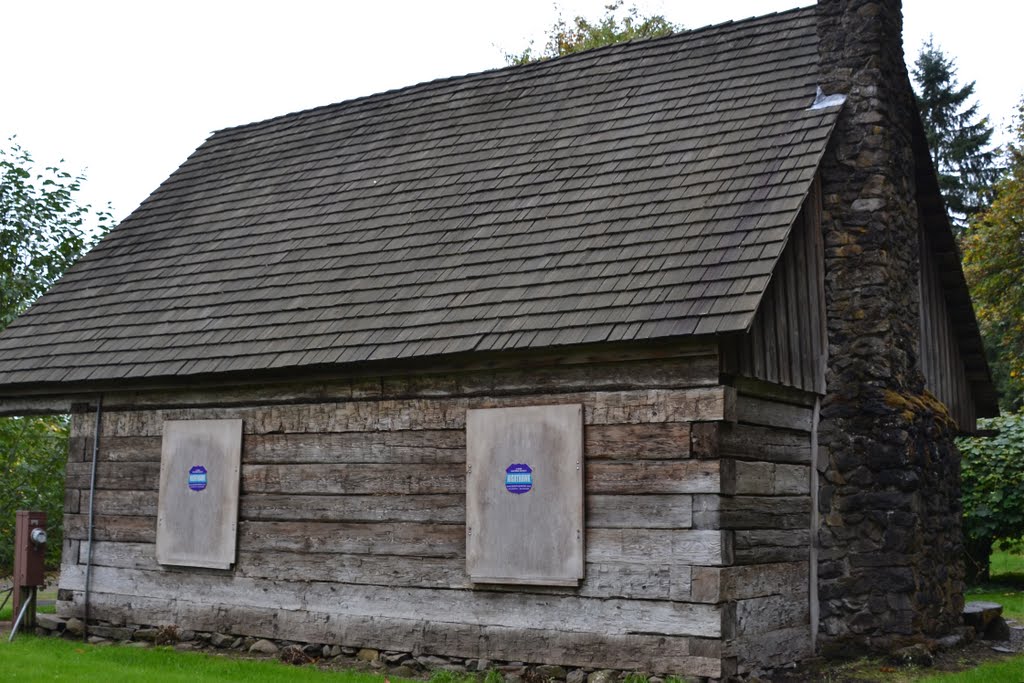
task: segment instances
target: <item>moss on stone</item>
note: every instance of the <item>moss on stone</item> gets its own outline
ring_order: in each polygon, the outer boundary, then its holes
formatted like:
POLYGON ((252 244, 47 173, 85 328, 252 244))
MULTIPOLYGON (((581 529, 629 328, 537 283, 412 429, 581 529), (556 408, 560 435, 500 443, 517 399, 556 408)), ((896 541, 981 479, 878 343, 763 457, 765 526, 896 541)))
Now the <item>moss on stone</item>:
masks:
POLYGON ((888 407, 899 412, 905 421, 912 422, 920 418, 934 419, 947 428, 956 429, 956 423, 946 407, 940 400, 927 390, 920 394, 913 394, 905 392, 898 392, 892 389, 885 389, 883 393, 883 400, 888 407))

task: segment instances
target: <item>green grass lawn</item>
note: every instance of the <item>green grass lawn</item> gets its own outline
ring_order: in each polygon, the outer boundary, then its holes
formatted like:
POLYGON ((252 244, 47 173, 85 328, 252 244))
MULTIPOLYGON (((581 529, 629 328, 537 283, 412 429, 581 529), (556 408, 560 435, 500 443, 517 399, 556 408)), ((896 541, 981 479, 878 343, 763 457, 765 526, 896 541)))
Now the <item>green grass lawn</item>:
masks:
POLYGON ((1000 577, 1013 579, 1024 583, 1024 556, 998 549, 992 553, 990 560, 991 573, 994 579, 1000 577))
MULTIPOLYGON (((3 680, 24 681, 177 681, 192 683, 199 681, 246 681, 250 683, 277 681, 320 681, 328 678, 345 683, 381 683, 384 679, 378 675, 347 671, 331 671, 308 667, 294 667, 274 661, 245 659, 233 655, 181 652, 168 648, 147 649, 119 646, 95 646, 54 638, 38 638, 25 634, 9 645, 5 637, 0 640, 0 660, 3 680)), ((1024 622, 1024 556, 997 549, 991 557, 991 582, 968 590, 965 600, 984 600, 1003 604, 1005 617, 1024 622)), ((1021 683, 1024 679, 1024 655, 990 663, 959 673, 932 674, 919 670, 898 669, 873 665, 869 667, 878 680, 894 683, 1021 683)), ((0 620, 11 620, 11 607, 9 603, 0 613, 0 620)), ((56 590, 40 594, 40 600, 53 600, 56 590)), ((54 606, 41 606, 38 611, 53 613, 54 606)))
POLYGON ((987 601, 996 602, 1004 606, 1003 614, 1005 618, 1024 622, 1024 556, 998 549, 993 552, 990 559, 991 569, 991 578, 990 582, 969 589, 965 596, 965 601, 987 601))
POLYGON ((0 644, 0 660, 3 681, 102 681, 106 683, 134 683, 140 681, 192 683, 226 681, 243 681, 254 683, 283 681, 294 682, 333 680, 342 683, 381 683, 383 678, 378 675, 348 671, 324 671, 311 666, 297 667, 273 661, 242 659, 232 656, 176 651, 170 648, 145 649, 121 646, 92 646, 60 639, 18 636, 12 644, 4 638, 0 644))
MULTIPOLYGON (((237 656, 175 651, 170 648, 136 648, 121 646, 95 646, 54 638, 19 636, 14 643, 0 642, 0 676, 5 681, 98 681, 114 683, 142 681, 192 683, 226 681, 244 681, 250 683, 335 681, 339 683, 383 683, 383 676, 352 671, 320 670, 312 666, 296 667, 269 660, 242 659, 237 656)), ((846 672, 858 680, 884 681, 894 683, 1018 683, 1024 680, 1024 656, 987 664, 965 672, 929 675, 924 671, 863 664, 846 672)), ((431 683, 465 683, 468 677, 438 671, 431 683)), ((495 671, 486 680, 501 680, 495 671)), ((399 679, 391 679, 395 683, 405 683, 399 679)))
MULTIPOLYGON (((13 621, 14 617, 12 614, 12 602, 13 598, 7 600, 6 605, 0 611, 0 621, 13 621)), ((38 600, 56 600, 57 590, 56 589, 46 592, 38 592, 38 600)), ((55 605, 43 605, 37 607, 37 613, 55 613, 55 605)), ((0 594, 0 604, 7 595, 6 591, 0 594)))

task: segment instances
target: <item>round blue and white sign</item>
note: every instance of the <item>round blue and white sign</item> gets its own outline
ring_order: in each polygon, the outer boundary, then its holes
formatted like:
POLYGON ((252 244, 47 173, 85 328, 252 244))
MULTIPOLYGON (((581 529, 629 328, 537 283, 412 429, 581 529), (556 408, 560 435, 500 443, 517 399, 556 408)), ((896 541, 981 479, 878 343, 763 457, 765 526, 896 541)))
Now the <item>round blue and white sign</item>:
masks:
POLYGON ((188 485, 191 490, 200 491, 206 488, 208 482, 207 479, 207 472, 206 468, 200 465, 197 465, 192 467, 189 471, 188 485))
POLYGON ((506 489, 513 494, 523 494, 528 492, 532 489, 533 481, 532 475, 533 471, 527 464, 513 464, 506 468, 505 485, 506 489))

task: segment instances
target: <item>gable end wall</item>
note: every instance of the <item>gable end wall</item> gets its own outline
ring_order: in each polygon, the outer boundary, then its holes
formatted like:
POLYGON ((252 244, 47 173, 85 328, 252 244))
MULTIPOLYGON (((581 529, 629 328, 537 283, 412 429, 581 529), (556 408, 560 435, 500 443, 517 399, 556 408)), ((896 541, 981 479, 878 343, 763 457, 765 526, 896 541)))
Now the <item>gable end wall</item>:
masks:
POLYGON ((926 232, 921 230, 921 275, 920 279, 921 319, 921 367, 928 390, 947 406, 960 431, 969 433, 975 431, 977 417, 974 398, 946 300, 939 270, 926 232))
POLYGON ((816 394, 825 394, 824 362, 827 351, 825 320, 823 244, 821 230, 821 206, 820 183, 815 180, 796 220, 749 332, 733 340, 723 355, 723 373, 767 382, 816 394))

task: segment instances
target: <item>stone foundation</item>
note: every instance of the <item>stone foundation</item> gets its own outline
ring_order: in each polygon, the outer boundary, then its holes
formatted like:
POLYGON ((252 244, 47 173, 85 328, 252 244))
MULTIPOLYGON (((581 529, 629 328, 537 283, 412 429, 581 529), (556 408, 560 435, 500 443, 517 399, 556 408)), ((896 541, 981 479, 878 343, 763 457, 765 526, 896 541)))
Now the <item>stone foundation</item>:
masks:
MULTIPOLYGON (((121 625, 99 622, 88 627, 88 641, 93 644, 120 644, 133 647, 167 646, 180 651, 230 651, 274 658, 295 665, 320 664, 333 668, 360 670, 406 678, 426 679, 439 670, 498 683, 618 683, 630 680, 637 682, 662 683, 668 678, 680 683, 708 683, 713 679, 610 669, 576 668, 539 664, 482 659, 472 659, 360 647, 266 639, 215 632, 202 632, 180 629, 174 626, 121 625)), ((52 615, 40 614, 36 635, 79 639, 83 637, 84 623, 77 618, 65 619, 52 615)))

